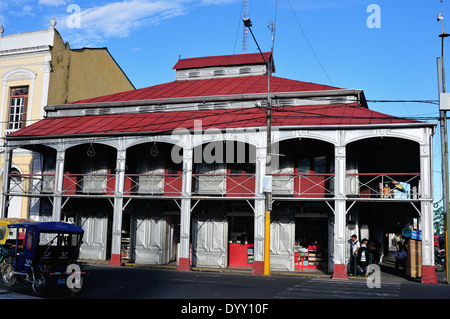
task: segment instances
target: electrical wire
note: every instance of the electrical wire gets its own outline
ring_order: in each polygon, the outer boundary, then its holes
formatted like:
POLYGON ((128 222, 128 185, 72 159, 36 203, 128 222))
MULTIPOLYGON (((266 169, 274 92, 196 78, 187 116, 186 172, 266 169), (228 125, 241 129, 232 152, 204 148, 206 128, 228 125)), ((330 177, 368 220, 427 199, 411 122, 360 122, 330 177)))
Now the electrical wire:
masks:
POLYGON ((242 16, 244 5, 245 0, 243 0, 242 3, 241 7, 241 11, 239 20, 237 28, 235 41, 233 51, 233 55, 235 52, 236 46, 238 38, 239 31, 242 19, 242 16))
POLYGON ((294 16, 301 31, 312 52, 316 59, 316 60, 327 78, 329 82, 333 85, 333 83, 325 70, 319 59, 306 35, 306 34, 303 29, 296 14, 295 13, 289 0, 288 1, 288 3, 294 16))

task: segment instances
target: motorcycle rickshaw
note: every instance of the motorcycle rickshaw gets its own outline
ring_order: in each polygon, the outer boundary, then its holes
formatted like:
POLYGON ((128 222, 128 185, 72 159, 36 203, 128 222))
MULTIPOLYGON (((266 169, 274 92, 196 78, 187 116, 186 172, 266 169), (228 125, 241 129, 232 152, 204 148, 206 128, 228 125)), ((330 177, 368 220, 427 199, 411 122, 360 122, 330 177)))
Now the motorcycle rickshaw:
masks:
POLYGON ((24 244, 20 245, 19 240, 19 236, 16 235, 16 244, 11 246, 11 258, 8 258, 1 270, 3 283, 7 286, 12 286, 20 282, 26 282, 31 283, 33 293, 38 296, 42 296, 46 291, 48 280, 56 277, 59 284, 66 284, 69 291, 73 294, 79 293, 82 288, 85 274, 82 270, 82 265, 77 262, 78 255, 84 232, 83 229, 75 225, 62 222, 23 222, 8 225, 9 230, 19 232, 25 233, 24 244))
MULTIPOLYGON (((11 255, 11 251, 10 249, 11 245, 17 241, 15 239, 8 238, 9 230, 7 226, 11 224, 26 222, 34 222, 31 220, 19 218, 0 218, 0 270, 3 266, 4 262, 8 260, 11 255)), ((19 241, 23 241, 22 233, 18 235, 20 236, 19 241)))

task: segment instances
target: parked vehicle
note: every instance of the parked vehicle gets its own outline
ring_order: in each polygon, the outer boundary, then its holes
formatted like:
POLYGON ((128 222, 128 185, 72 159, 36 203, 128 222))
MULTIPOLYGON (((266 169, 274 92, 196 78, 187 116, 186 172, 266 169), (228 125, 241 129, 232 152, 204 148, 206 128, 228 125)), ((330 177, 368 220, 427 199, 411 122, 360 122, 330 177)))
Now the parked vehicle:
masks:
POLYGON ((445 249, 435 249, 435 270, 439 272, 441 272, 445 270, 446 268, 446 264, 445 249))
MULTIPOLYGON (((0 271, 3 266, 6 259, 7 261, 11 256, 11 246, 16 243, 16 238, 8 238, 9 232, 8 225, 20 223, 25 222, 33 222, 32 220, 17 218, 0 218, 0 271)), ((23 244, 24 234, 19 232, 19 244, 23 244)))
POLYGON ((61 222, 23 222, 8 225, 8 229, 14 232, 25 232, 24 245, 20 245, 19 238, 16 233, 16 243, 11 246, 11 256, 6 260, 4 265, 1 270, 3 283, 8 286, 12 286, 19 282, 26 282, 30 283, 34 294, 40 296, 44 294, 46 290, 49 278, 56 278, 60 284, 66 284, 70 292, 75 294, 80 292, 82 288, 84 280, 84 272, 81 264, 77 263, 77 259, 84 232, 83 229, 75 225, 61 222))

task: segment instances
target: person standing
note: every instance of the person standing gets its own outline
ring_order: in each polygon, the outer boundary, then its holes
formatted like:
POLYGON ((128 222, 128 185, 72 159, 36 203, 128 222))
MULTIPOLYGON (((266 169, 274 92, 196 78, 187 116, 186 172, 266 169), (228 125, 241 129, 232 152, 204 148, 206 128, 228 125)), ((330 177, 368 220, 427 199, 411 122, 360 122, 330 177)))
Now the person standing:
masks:
POLYGON ((351 273, 354 274, 356 273, 356 261, 357 253, 360 248, 360 244, 358 240, 357 239, 357 235, 355 234, 353 234, 351 238, 351 248, 350 253, 351 251, 350 261, 350 265, 351 273))
POLYGON ((368 240, 367 238, 363 238, 361 242, 360 248, 357 253, 359 266, 362 268, 365 276, 368 276, 368 265, 371 264, 370 255, 368 245, 368 240))
POLYGON ((378 264, 380 259, 380 255, 376 244, 374 239, 370 239, 367 247, 368 247, 372 261, 374 264, 378 264))

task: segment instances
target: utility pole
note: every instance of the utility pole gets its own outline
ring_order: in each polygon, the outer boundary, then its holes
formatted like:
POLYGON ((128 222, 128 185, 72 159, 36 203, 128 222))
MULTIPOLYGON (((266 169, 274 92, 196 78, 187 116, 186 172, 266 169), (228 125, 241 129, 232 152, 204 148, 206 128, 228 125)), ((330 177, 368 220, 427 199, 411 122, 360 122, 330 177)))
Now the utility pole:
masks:
MULTIPOLYGON (((247 17, 243 19, 244 25, 249 30, 266 65, 266 72, 268 76, 267 106, 267 113, 266 117, 267 123, 266 161, 266 176, 269 177, 271 169, 272 136, 271 129, 272 124, 271 121, 271 112, 272 104, 270 88, 270 79, 272 68, 271 62, 271 58, 267 62, 251 29, 252 23, 250 19, 247 17)), ((265 220, 264 243, 264 275, 271 275, 270 266, 270 227, 272 204, 272 196, 271 191, 265 191, 265 220)), ((272 46, 272 53, 273 51, 273 44, 272 46)))
MULTIPOLYGON (((440 114, 440 124, 441 146, 442 168, 443 205, 444 215, 445 244, 446 250, 448 252, 449 242, 448 232, 447 230, 450 220, 450 215, 448 214, 449 204, 449 182, 448 159, 448 148, 447 125, 447 110, 450 106, 445 104, 446 96, 445 78, 444 57, 444 39, 450 35, 445 33, 443 29, 443 16, 442 14, 443 4, 441 0, 441 12, 438 17, 437 20, 441 22, 441 33, 439 36, 441 39, 441 60, 438 59, 438 80, 440 80, 439 86, 440 114)), ((447 259, 446 266, 446 282, 449 283, 449 263, 447 259)))

